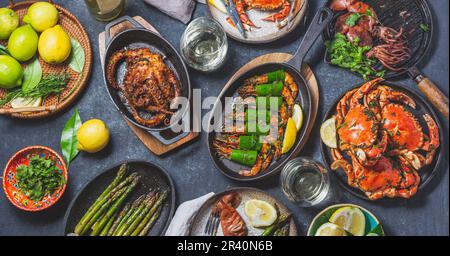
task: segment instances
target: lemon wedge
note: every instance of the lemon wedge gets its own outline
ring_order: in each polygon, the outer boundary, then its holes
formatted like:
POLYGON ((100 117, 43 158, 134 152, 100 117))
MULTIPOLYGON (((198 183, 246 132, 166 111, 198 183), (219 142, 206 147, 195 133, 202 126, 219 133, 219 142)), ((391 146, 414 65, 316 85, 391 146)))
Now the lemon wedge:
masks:
POLYGON ((223 13, 226 14, 227 14, 226 8, 221 0, 208 0, 208 2, 218 10, 223 13))
POLYGON ((346 233, 344 229, 335 224, 331 223, 325 223, 317 229, 315 236, 346 236, 346 233))
POLYGON ((355 236, 363 236, 365 232, 366 220, 363 212, 359 209, 355 207, 342 207, 335 211, 328 221, 335 224, 354 235, 355 236))
POLYGON ((295 103, 293 110, 292 119, 294 120, 296 127, 296 128, 298 132, 301 128, 303 124, 303 111, 300 105, 296 104, 295 103))
POLYGON ((11 101, 11 107, 14 108, 34 107, 36 107, 40 106, 42 102, 42 98, 41 97, 37 98, 31 98, 17 97, 11 101))
POLYGON ((277 217, 277 212, 274 206, 265 201, 253 199, 246 202, 244 206, 244 213, 249 219, 253 227, 266 227, 272 225, 276 221, 277 217))
POLYGON ((324 144, 331 148, 337 148, 336 130, 336 126, 335 122, 336 122, 334 115, 333 117, 327 120, 321 125, 320 132, 321 138, 324 144))
POLYGON ((287 123, 286 129, 283 141, 282 150, 282 154, 284 154, 288 152, 292 147, 294 144, 296 139, 297 131, 296 125, 293 119, 291 118, 290 117, 287 123))
POLYGON ((369 233, 365 236, 380 236, 378 234, 374 233, 369 233))

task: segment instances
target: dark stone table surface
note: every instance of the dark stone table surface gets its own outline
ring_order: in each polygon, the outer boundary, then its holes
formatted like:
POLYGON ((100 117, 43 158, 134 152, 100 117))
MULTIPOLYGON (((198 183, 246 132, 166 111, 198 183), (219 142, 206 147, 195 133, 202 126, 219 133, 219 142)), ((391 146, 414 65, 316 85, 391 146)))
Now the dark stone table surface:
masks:
MULTIPOLYGON (((5 166, 10 156, 22 148, 31 145, 45 145, 61 152, 59 144, 61 131, 76 107, 79 109, 82 119, 100 118, 106 122, 110 129, 112 139, 108 147, 100 153, 92 154, 81 153, 70 166, 68 188, 61 201, 47 211, 36 213, 29 213, 19 210, 9 203, 4 194, 0 192, 0 235, 61 235, 63 228, 63 218, 70 202, 81 187, 99 172, 111 164, 130 159, 142 159, 160 164, 166 168, 172 176, 176 186, 178 204, 212 191, 217 192, 233 186, 254 186, 264 190, 283 201, 294 212, 297 225, 301 235, 306 234, 309 223, 320 210, 319 208, 305 209, 299 208, 288 202, 281 191, 277 176, 263 183, 249 184, 234 182, 226 178, 215 169, 209 156, 206 145, 206 133, 202 133, 200 140, 165 157, 158 157, 149 152, 131 131, 114 107, 105 90, 99 56, 97 35, 104 29, 105 23, 94 20, 82 0, 56 0, 55 2, 64 6, 79 18, 91 38, 94 55, 92 73, 88 86, 78 101, 67 110, 51 118, 33 121, 26 121, 0 116, 0 166, 5 166)), ((335 185, 335 202, 354 203, 365 207, 370 210, 380 219, 388 235, 449 235, 449 182, 448 151, 446 150, 443 163, 439 168, 439 173, 427 187, 410 200, 399 201, 392 203, 368 202, 357 198, 335 185)), ((190 70, 191 82, 194 88, 202 88, 202 98, 217 95, 229 77, 240 67, 255 57, 272 52, 294 52, 305 31, 304 26, 297 29, 284 39, 266 45, 252 46, 229 40, 229 54, 227 62, 219 71, 209 74, 205 74, 190 70)), ((448 96, 449 88, 449 22, 449 2, 445 0, 430 0, 436 28, 432 48, 421 68, 425 74, 432 78, 448 96)), ((318 79, 321 91, 319 120, 322 120, 324 114, 338 95, 362 80, 346 71, 324 64, 322 60, 323 49, 320 39, 308 56, 306 61, 312 66, 318 79)), ((126 12, 129 16, 140 15, 150 22, 178 49, 181 35, 186 26, 138 0, 129 0, 126 12)), ((317 122, 309 141, 300 155, 312 157, 318 161, 322 161, 319 148, 320 142, 319 131, 320 121, 317 122)), ((323 4, 324 0, 318 1, 312 0, 308 13, 308 23, 319 6, 323 4)), ((208 15, 207 8, 203 4, 198 4, 193 17, 208 15)), ((445 140, 442 147, 448 148, 448 121, 439 116, 444 127, 445 140)), ((400 82, 412 88, 416 87, 412 80, 405 78, 400 82)), ((0 6, 8 5, 6 0, 0 0, 0 6)))

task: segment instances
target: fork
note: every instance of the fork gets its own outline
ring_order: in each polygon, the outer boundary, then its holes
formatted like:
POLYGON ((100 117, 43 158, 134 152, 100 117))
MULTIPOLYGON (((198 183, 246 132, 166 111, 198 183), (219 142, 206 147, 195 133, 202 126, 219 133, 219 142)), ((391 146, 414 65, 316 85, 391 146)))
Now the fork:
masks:
POLYGON ((207 236, 216 236, 220 222, 219 213, 219 211, 213 211, 211 212, 205 227, 204 234, 207 236))

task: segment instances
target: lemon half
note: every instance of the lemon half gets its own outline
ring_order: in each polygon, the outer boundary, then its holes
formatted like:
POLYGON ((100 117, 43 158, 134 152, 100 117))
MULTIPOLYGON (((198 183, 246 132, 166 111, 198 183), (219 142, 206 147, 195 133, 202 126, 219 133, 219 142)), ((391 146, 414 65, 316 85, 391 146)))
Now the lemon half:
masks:
POLYGON ((346 236, 346 233, 344 229, 335 224, 331 223, 325 223, 317 229, 315 236, 346 236))
POLYGON ((269 203, 265 201, 253 199, 246 202, 244 206, 244 212, 249 219, 253 227, 266 227, 272 225, 276 221, 277 217, 277 212, 274 206, 269 203))
POLYGON ((328 221, 335 224, 354 235, 355 236, 363 236, 365 232, 366 220, 363 212, 359 209, 355 207, 342 207, 335 211, 328 221))
POLYGON ((324 144, 331 148, 337 148, 337 144, 336 125, 336 121, 334 115, 333 117, 327 120, 321 125, 320 132, 321 138, 324 144))

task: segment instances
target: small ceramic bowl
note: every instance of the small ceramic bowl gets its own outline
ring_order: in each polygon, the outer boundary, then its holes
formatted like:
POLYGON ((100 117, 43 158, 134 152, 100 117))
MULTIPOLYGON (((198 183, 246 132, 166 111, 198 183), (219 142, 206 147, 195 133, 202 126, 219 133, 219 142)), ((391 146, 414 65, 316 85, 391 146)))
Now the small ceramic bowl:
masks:
POLYGON ((380 236, 385 236, 384 231, 380 222, 371 212, 364 208, 360 206, 352 204, 337 204, 328 207, 315 216, 309 227, 307 234, 309 236, 314 236, 318 228, 322 225, 328 222, 329 219, 334 212, 340 208, 345 207, 352 207, 359 208, 363 212, 366 219, 366 225, 365 236, 369 233, 374 233, 380 236))
POLYGON ((30 146, 19 151, 12 156, 5 167, 3 175, 3 189, 6 195, 6 196, 13 205, 25 211, 40 211, 48 208, 57 202, 65 191, 68 179, 68 174, 66 164, 61 156, 50 148, 42 146, 30 146), (27 158, 30 154, 52 159, 56 166, 64 176, 66 180, 66 183, 52 194, 46 196, 39 201, 33 201, 26 196, 18 189, 18 185, 16 179, 16 168, 22 164, 26 165, 30 164, 27 158))

